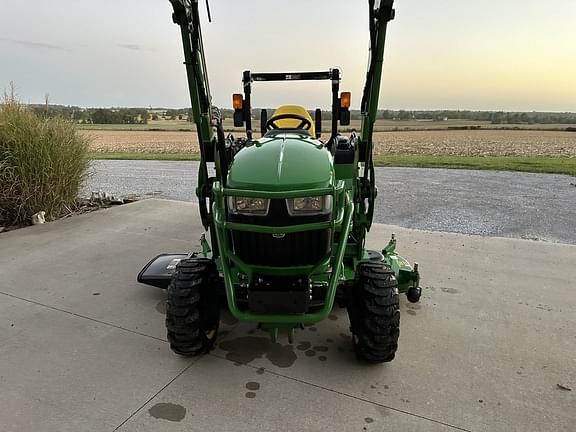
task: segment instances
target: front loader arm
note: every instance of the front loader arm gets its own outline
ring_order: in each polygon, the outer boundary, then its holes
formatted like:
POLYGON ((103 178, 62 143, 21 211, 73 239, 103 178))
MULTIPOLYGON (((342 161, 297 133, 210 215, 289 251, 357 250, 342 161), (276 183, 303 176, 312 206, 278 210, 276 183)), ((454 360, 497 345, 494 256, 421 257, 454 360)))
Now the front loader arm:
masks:
POLYGON ((383 65, 383 60, 386 37, 387 26, 388 22, 394 19, 395 12, 393 8, 394 0, 381 0, 378 6, 376 0, 369 0, 370 52, 370 56, 365 85, 361 105, 362 125, 360 138, 363 145, 363 160, 370 163, 372 154, 372 140, 373 128, 377 115, 383 65))
POLYGON ((213 179, 209 178, 207 162, 215 162, 217 175, 220 180, 222 169, 227 170, 216 155, 218 145, 224 145, 224 136, 221 118, 218 111, 211 105, 211 98, 202 37, 198 6, 198 0, 170 0, 174 11, 172 17, 175 24, 179 25, 181 32, 191 105, 193 118, 197 131, 201 158, 198 174, 198 185, 196 191, 199 200, 200 212, 203 225, 207 230, 213 223, 210 208, 210 202, 212 195, 212 185, 213 179))
POLYGON ((356 236, 359 240, 359 244, 363 244, 366 231, 370 229, 373 220, 374 204, 377 192, 374 175, 373 154, 373 137, 374 125, 377 115, 383 65, 384 50, 386 38, 387 24, 394 18, 395 12, 393 8, 394 0, 369 0, 370 53, 369 62, 361 105, 361 112, 362 122, 358 150, 358 161, 364 164, 363 176, 358 178, 356 203, 358 210, 354 231, 356 236))

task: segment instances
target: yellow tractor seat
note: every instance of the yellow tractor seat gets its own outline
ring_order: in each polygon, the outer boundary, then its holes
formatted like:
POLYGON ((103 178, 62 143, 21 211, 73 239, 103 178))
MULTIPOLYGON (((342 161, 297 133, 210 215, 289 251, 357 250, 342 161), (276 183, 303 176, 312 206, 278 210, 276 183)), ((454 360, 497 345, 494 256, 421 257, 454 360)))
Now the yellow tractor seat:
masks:
POLYGON ((276 109, 268 121, 273 123, 278 129, 300 129, 315 138, 315 128, 314 121, 311 116, 304 107, 297 105, 282 105, 276 109), (275 118, 288 116, 292 114, 305 119, 309 122, 304 125, 302 120, 295 118, 280 118, 274 121, 275 118))

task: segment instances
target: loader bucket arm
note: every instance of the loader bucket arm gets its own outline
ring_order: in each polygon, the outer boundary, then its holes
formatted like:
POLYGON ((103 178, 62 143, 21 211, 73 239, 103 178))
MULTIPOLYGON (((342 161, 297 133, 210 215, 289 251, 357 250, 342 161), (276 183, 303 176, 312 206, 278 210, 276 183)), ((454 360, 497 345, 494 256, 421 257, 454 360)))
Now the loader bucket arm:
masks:
MULTIPOLYGON (((386 34, 388 22, 394 19, 395 13, 393 8, 394 0, 369 0, 370 57, 361 104, 361 116, 362 122, 360 136, 358 142, 358 161, 364 164, 363 176, 358 178, 356 203, 358 210, 358 216, 355 220, 355 225, 353 231, 354 236, 358 239, 358 246, 363 245, 366 233, 370 228, 373 220, 374 204, 377 192, 373 161, 373 133, 378 109, 386 34)), ((361 246, 357 253, 361 254, 361 246)))
POLYGON ((172 20, 180 27, 187 75, 193 120, 197 131, 201 156, 196 193, 199 200, 200 212, 203 225, 207 229, 213 226, 210 202, 212 195, 212 188, 213 179, 209 178, 207 162, 215 162, 218 179, 222 180, 222 170, 226 171, 226 166, 218 157, 218 147, 224 145, 224 133, 219 112, 212 104, 203 44, 199 14, 198 0, 169 0, 173 8, 172 20))
POLYGON ((376 120, 379 98, 383 65, 383 60, 386 37, 387 26, 388 22, 394 19, 395 13, 393 6, 394 0, 381 0, 378 7, 375 0, 369 0, 370 51, 369 63, 361 105, 362 124, 361 133, 361 141, 364 147, 360 159, 368 163, 371 159, 372 149, 372 139, 373 127, 376 120))

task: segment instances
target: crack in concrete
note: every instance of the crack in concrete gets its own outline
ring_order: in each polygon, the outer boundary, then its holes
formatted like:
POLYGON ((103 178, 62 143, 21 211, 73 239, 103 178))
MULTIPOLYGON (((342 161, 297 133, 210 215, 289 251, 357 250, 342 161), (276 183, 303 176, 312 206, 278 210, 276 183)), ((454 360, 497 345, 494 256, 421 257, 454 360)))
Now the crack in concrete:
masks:
POLYGON ((132 413, 113 430, 114 432, 118 430, 125 424, 130 420, 137 414, 145 407, 162 392, 177 379, 181 376, 197 362, 202 356, 197 358, 197 359, 193 361, 183 369, 174 377, 159 390, 147 400, 137 409, 132 413))
POLYGON ((0 294, 9 297, 39 306, 55 311, 61 312, 75 317, 84 319, 131 333, 166 343, 167 343, 167 340, 143 333, 132 330, 127 328, 103 321, 83 315, 63 309, 53 306, 45 304, 32 300, 21 297, 8 293, 0 291, 0 294))
MULTIPOLYGON (((463 432, 473 432, 472 430, 461 427, 412 412, 393 407, 337 390, 322 386, 293 377, 281 374, 267 369, 266 372, 282 378, 288 379, 302 384, 307 385, 336 394, 393 411, 448 427, 463 432)), ((70 315, 131 333, 150 338, 167 344, 167 340, 128 329, 120 326, 82 315, 59 308, 21 297, 8 293, 0 291, 0 294, 9 297, 33 304, 70 315)), ((206 355, 201 355, 184 368, 173 378, 116 427, 114 431, 118 430, 138 413, 177 379, 181 376, 199 360, 206 355)), ((233 361, 214 353, 207 354, 231 363, 233 361)), ((249 367, 258 371, 260 367, 242 363, 245 366, 249 367)))
MULTIPOLYGON (((364 398, 316 384, 297 378, 289 376, 267 369, 266 372, 273 375, 303 384, 307 385, 342 396, 354 399, 358 401, 366 403, 417 418, 448 427, 463 432, 474 432, 474 431, 455 425, 438 420, 415 413, 383 404, 364 398)), ((212 356, 229 362, 233 361, 212 352, 206 355, 212 356)), ((259 366, 255 366, 248 364, 241 364, 257 371, 261 368, 259 366)))

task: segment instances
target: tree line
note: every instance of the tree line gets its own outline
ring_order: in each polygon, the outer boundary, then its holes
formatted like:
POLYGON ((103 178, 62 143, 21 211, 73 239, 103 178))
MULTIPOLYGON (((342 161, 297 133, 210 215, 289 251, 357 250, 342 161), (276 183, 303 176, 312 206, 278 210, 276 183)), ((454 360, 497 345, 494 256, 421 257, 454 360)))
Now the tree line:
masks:
MULTIPOLYGON (((473 111, 467 110, 385 110, 378 110, 378 118, 386 120, 404 121, 415 120, 425 121, 462 120, 489 122, 493 124, 576 124, 576 113, 536 112, 473 111)), ((162 119, 192 121, 192 113, 190 108, 173 109, 155 108, 85 108, 74 106, 50 105, 31 105, 30 108, 39 115, 51 117, 61 117, 83 124, 147 124, 149 120, 158 120, 162 119)), ((222 118, 233 118, 233 109, 221 109, 222 118)), ((356 120, 361 119, 361 112, 357 110, 351 110, 351 119, 356 120)), ((261 109, 254 108, 252 112, 253 119, 260 120, 261 109)), ((322 110, 323 120, 331 120, 331 110, 322 110)), ((267 109, 269 117, 275 109, 267 109)), ((314 118, 314 110, 309 112, 314 118)))
POLYGON ((565 113, 543 112, 515 112, 493 111, 450 110, 424 110, 420 111, 398 110, 383 110, 379 112, 379 118, 390 120, 448 120, 452 119, 478 121, 490 122, 493 124, 576 124, 576 113, 564 112, 565 113))
MULTIPOLYGON (((402 121, 416 120, 425 121, 468 120, 473 121, 490 122, 493 124, 576 124, 576 113, 530 112, 479 111, 463 110, 419 110, 415 111, 405 110, 378 110, 377 118, 385 120, 402 121)), ((360 110, 350 110, 352 120, 361 120, 361 115, 360 110)), ((329 110, 322 110, 322 118, 325 120, 330 120, 333 113, 329 110)), ((253 109, 252 113, 253 119, 260 119, 261 109, 253 109)), ((230 118, 233 112, 232 110, 222 110, 224 117, 230 118)), ((268 117, 275 111, 272 109, 268 109, 268 117)), ((314 111, 309 111, 309 112, 314 119, 314 111)))
POLYGON ((150 117, 148 110, 144 108, 84 108, 73 106, 49 105, 31 105, 30 107, 38 116, 54 118, 55 117, 69 119, 81 124, 147 124, 150 117))

